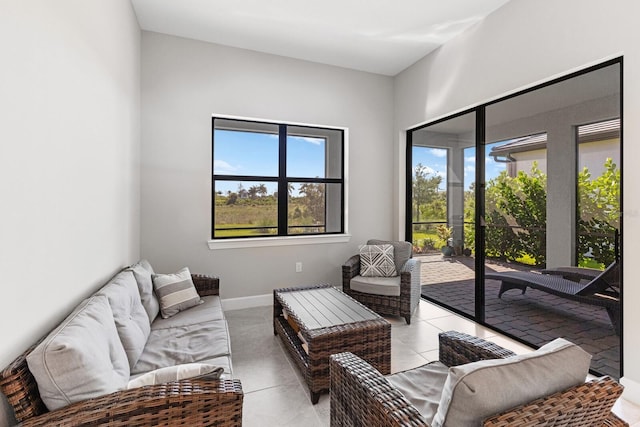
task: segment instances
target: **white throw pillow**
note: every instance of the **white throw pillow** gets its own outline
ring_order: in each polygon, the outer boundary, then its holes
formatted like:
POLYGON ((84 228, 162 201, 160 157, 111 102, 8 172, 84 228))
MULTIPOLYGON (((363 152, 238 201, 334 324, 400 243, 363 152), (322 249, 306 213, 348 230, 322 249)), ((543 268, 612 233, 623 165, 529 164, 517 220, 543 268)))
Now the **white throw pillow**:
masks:
POLYGON ((84 400, 105 395, 125 388, 130 375, 130 371, 128 359, 117 332, 110 306, 106 297, 101 295, 95 295, 82 303, 26 357, 28 366, 37 383, 41 399, 50 411, 84 400))
POLYGON ((160 384, 168 382, 179 381, 185 379, 201 378, 214 379, 219 379, 225 368, 213 365, 198 363, 189 363, 180 365, 172 366, 159 369, 146 373, 130 381, 127 386, 127 389, 130 389, 144 386, 160 384))
POLYGON ((159 313, 159 302, 153 290, 153 286, 152 275, 154 274, 154 270, 148 261, 143 259, 128 268, 134 275, 138 286, 141 302, 149 318, 149 323, 153 322, 159 313))
POLYGON ((394 261, 394 247, 388 243, 383 245, 364 245, 360 246, 360 275, 364 277, 390 277, 397 276, 397 273, 394 261))
POLYGON ((163 318, 171 317, 181 311, 197 305, 203 302, 197 292, 193 283, 189 269, 186 267, 174 274, 156 274, 152 275, 154 288, 160 303, 160 311, 163 318))
POLYGON ((449 427, 481 425, 483 420, 493 415, 514 407, 585 382, 592 356, 578 346, 562 338, 558 338, 533 352, 503 359, 484 360, 450 368, 437 412, 431 424, 435 427, 449 427))
POLYGON ((104 286, 97 294, 106 296, 110 305, 118 334, 128 358, 130 367, 135 365, 143 351, 150 333, 150 325, 148 316, 141 302, 137 284, 133 272, 128 270, 124 270, 119 273, 104 286))

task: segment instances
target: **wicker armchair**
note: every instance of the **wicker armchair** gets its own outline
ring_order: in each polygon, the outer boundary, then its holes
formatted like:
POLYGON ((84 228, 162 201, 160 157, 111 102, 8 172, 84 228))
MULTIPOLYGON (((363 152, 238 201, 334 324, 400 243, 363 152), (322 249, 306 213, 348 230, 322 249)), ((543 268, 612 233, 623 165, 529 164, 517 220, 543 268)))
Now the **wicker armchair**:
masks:
MULTIPOLYGON (((243 391, 239 380, 208 380, 198 379, 184 380, 120 391, 96 398, 75 403, 53 411, 48 411, 40 397, 36 382, 28 368, 26 357, 37 343, 0 372, 0 388, 13 408, 17 420, 24 426, 131 426, 170 426, 177 425, 200 426, 242 426, 243 391)), ((199 275, 192 275, 194 284, 201 296, 218 295, 219 283, 218 278, 199 275)))
POLYGON ((408 242, 392 242, 376 240, 370 240, 366 244, 379 244, 390 243, 397 247, 408 244, 408 260, 398 265, 400 284, 399 295, 389 295, 379 294, 372 291, 363 292, 352 288, 352 280, 360 275, 360 255, 355 255, 349 258, 342 266, 343 291, 361 303, 377 313, 385 315, 398 315, 404 317, 407 324, 410 324, 412 315, 419 303, 421 290, 420 273, 421 265, 419 260, 412 257, 412 245, 408 242))
MULTIPOLYGON (((358 425, 372 427, 411 426, 430 426, 417 409, 383 376, 366 362, 351 353, 340 353, 330 357, 330 414, 331 426, 354 426, 358 425)), ((610 411, 622 392, 622 386, 609 377, 602 377, 541 398, 484 419, 483 426, 498 426, 503 427, 544 425, 567 426, 629 426, 610 411)), ((481 360, 501 358, 513 355, 510 351, 482 339, 455 332, 440 333, 439 360, 446 366, 454 366, 481 360)))

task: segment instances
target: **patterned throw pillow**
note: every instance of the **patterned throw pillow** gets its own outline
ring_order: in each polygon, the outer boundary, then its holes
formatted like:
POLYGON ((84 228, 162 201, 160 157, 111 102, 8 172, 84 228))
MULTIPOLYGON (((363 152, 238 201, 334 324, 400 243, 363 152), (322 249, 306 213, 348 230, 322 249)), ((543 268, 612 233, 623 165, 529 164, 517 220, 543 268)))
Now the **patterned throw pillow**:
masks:
POLYGON ((161 316, 165 318, 171 317, 181 311, 200 304, 203 302, 197 292, 193 283, 189 269, 186 267, 174 274, 156 274, 152 275, 154 288, 159 300, 161 316))
POLYGON ((362 245, 360 248, 360 275, 364 277, 390 277, 397 276, 397 273, 394 261, 394 247, 388 243, 384 245, 362 245))

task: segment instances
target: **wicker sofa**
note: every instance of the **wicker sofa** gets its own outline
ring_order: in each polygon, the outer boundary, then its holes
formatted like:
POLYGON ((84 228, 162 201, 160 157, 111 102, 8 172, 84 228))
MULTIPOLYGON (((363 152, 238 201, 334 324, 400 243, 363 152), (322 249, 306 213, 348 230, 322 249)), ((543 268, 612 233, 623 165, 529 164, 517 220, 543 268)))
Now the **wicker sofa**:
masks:
MULTIPOLYGON (((622 392, 622 386, 608 376, 587 382, 579 381, 573 386, 559 390, 505 409, 479 416, 474 411, 487 412, 486 401, 492 404, 501 399, 512 399, 512 394, 533 393, 528 389, 537 387, 535 382, 553 382, 564 376, 565 372, 553 372, 551 368, 541 369, 540 377, 530 370, 528 375, 519 377, 509 385, 502 375, 483 367, 479 372, 494 383, 489 389, 461 381, 462 387, 447 397, 442 390, 442 400, 429 400, 427 396, 434 388, 428 375, 437 375, 438 367, 433 368, 428 364, 422 367, 385 377, 367 363, 351 353, 341 353, 330 357, 330 412, 331 426, 364 426, 373 427, 442 425, 447 426, 476 425, 509 427, 518 426, 629 426, 611 412, 611 408, 622 392), (449 405, 444 420, 438 412, 433 418, 418 410, 430 405, 436 408, 449 405), (454 407, 465 417, 471 415, 477 419, 473 422, 463 421, 452 413, 456 398, 458 406, 454 407), (407 391, 407 379, 417 381, 418 396, 407 391), (479 406, 477 400, 485 400, 479 406)), ((464 370, 470 366, 482 364, 494 365, 511 364, 510 360, 521 360, 529 355, 516 356, 512 352, 487 341, 465 334, 452 331, 440 334, 439 359, 441 377, 439 386, 445 388, 454 381, 449 378, 456 369, 464 370)), ((555 361, 571 365, 573 360, 562 362, 567 353, 554 353, 555 361)), ((562 351, 572 351, 571 357, 582 350, 570 343, 574 348, 569 350, 567 345, 560 347, 562 351)))
MULTIPOLYGON (((165 425, 216 426, 240 426, 242 422, 243 393, 240 381, 232 378, 228 328, 220 303, 218 278, 191 274, 191 279, 201 300, 198 304, 166 318, 157 313, 160 309, 156 295, 149 287, 152 269, 143 261, 123 270, 91 297, 84 301, 52 332, 28 349, 0 373, 0 387, 14 411, 16 419, 22 426, 85 425, 133 426, 165 425), (79 382, 72 390, 62 389, 62 401, 56 401, 47 388, 48 379, 38 372, 37 359, 51 360, 56 354, 38 355, 44 348, 54 351, 83 344, 83 340, 56 342, 51 340, 74 331, 79 322, 91 323, 96 314, 90 312, 88 318, 83 316, 85 309, 107 304, 112 305, 109 311, 114 317, 110 326, 123 344, 119 350, 131 366, 124 366, 114 363, 107 376, 122 370, 130 375, 128 379, 140 379, 148 369, 155 380, 159 368, 176 365, 185 366, 197 365, 217 367, 215 376, 211 375, 177 380, 131 388, 131 383, 120 384, 114 391, 84 399, 78 394, 95 375, 94 370, 77 368, 76 363, 85 366, 73 353, 70 369, 79 382), (132 327, 123 323, 122 316, 149 323, 149 332, 144 348, 134 362, 130 357, 133 345, 123 337, 122 326, 132 327), (141 285, 141 278, 146 280, 146 290, 141 285), (158 308, 148 313, 149 306, 158 308), (120 301, 125 307, 115 307, 120 301), (136 296, 132 286, 140 293, 136 296)), ((95 340, 100 348, 105 340, 100 336, 95 340)), ((93 328, 89 333, 100 335, 100 328, 93 328)), ((50 368, 53 375, 60 373, 50 368)))

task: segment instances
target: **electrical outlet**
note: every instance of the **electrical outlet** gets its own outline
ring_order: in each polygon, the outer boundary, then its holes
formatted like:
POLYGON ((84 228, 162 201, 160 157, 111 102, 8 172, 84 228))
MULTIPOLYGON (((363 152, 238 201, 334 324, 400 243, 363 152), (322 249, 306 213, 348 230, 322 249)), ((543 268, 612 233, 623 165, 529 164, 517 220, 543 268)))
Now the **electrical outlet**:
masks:
POLYGON ((302 272, 302 262, 296 262, 295 266, 295 270, 297 273, 302 272))

